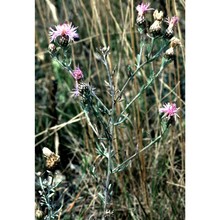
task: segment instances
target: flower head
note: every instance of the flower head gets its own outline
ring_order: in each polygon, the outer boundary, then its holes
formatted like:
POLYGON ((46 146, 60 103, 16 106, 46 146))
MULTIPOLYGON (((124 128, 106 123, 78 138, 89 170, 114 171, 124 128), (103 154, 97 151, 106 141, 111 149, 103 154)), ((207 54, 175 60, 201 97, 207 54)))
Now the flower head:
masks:
POLYGON ((79 95, 80 97, 80 92, 78 87, 77 86, 74 90, 73 88, 73 92, 70 93, 72 93, 72 97, 77 98, 79 95))
POLYGON ((79 80, 83 78, 83 73, 79 67, 75 67, 77 68, 72 72, 71 73, 72 76, 77 80, 79 80))
POLYGON ((167 18, 165 22, 168 23, 169 27, 169 28, 173 29, 174 26, 179 22, 179 18, 176 16, 171 17, 173 18, 167 18))
POLYGON ((57 51, 56 48, 55 44, 51 43, 50 43, 48 47, 49 52, 52 54, 56 52, 57 51))
POLYGON ((77 79, 76 81, 75 88, 74 88, 72 93, 71 91, 72 97, 76 98, 80 96, 84 99, 84 103, 88 103, 89 105, 92 96, 94 96, 95 92, 95 88, 90 85, 90 84, 82 82, 78 83, 77 79))
POLYGON ((174 37, 172 37, 170 41, 170 46, 174 48, 177 46, 178 46, 182 47, 182 43, 181 42, 178 38, 174 37))
POLYGON ((176 26, 177 22, 178 24, 179 18, 176 16, 171 17, 173 18, 167 18, 165 22, 168 23, 168 27, 165 32, 165 37, 169 39, 171 39, 174 35, 174 26, 176 26))
POLYGON ((164 56, 165 58, 170 59, 174 59, 175 56, 174 47, 171 47, 165 51, 164 56))
POLYGON ((173 59, 175 55, 175 53, 174 49, 178 46, 182 47, 182 43, 181 42, 178 38, 174 37, 172 37, 170 41, 170 48, 166 50, 164 56, 168 59, 173 59))
POLYGON ((43 211, 42 211, 39 209, 38 208, 35 212, 35 215, 37 219, 41 219, 43 216, 43 211))
POLYGON ((154 34, 152 35, 155 36, 160 35, 161 33, 162 26, 161 28, 161 26, 163 18, 163 13, 162 11, 158 12, 158 10, 155 10, 153 14, 154 20, 155 20, 153 24, 151 25, 149 29, 150 33, 154 34))
POLYGON ((162 30, 161 25, 161 21, 157 20, 156 19, 152 25, 151 25, 149 29, 150 33, 154 34, 152 35, 155 36, 162 34, 161 33, 161 28, 162 30))
POLYGON ((47 169, 52 170, 57 166, 60 160, 60 156, 51 151, 49 148, 45 147, 42 149, 43 153, 43 154, 46 158, 46 165, 47 169))
POLYGON ((145 3, 147 4, 142 3, 139 5, 137 5, 136 10, 138 11, 138 15, 136 20, 138 24, 139 24, 143 23, 145 19, 144 20, 144 15, 145 15, 147 11, 154 10, 153 8, 149 8, 150 4, 151 3, 145 3))
POLYGON ((72 40, 73 41, 75 40, 73 39, 79 38, 79 36, 77 32, 76 33, 76 29, 79 27, 74 27, 71 22, 70 24, 69 22, 69 25, 66 21, 65 23, 55 26, 55 30, 51 28, 50 29, 49 36, 50 34, 50 42, 54 41, 58 37, 65 37, 63 38, 68 39, 68 42, 72 40))
POLYGON ((136 7, 136 9, 138 12, 138 16, 143 16, 146 12, 150 10, 155 10, 153 8, 149 8, 150 4, 151 3, 145 3, 147 4, 142 3, 136 7))
POLYGON ((164 113, 163 118, 165 117, 169 120, 172 116, 176 121, 176 117, 180 117, 179 116, 177 113, 180 108, 176 108, 176 104, 174 103, 166 103, 168 104, 164 104, 162 108, 159 109, 160 114, 161 113, 164 113))
POLYGON ((162 21, 163 19, 163 12, 162 11, 158 12, 158 10, 155 10, 153 14, 154 20, 162 21))
POLYGON ((77 98, 79 95, 80 97, 79 85, 77 79, 75 83, 76 83, 74 90, 73 88, 73 92, 70 93, 72 93, 72 97, 77 98))

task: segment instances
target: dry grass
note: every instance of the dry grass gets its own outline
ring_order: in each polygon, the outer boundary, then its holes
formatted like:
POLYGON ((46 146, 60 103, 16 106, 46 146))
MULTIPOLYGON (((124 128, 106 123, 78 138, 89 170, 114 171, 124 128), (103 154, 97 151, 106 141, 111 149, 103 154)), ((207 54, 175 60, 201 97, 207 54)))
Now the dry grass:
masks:
MULTIPOLYGON (((48 36, 49 27, 64 21, 72 21, 78 28, 80 40, 72 46, 73 57, 73 67, 79 64, 86 76, 86 81, 91 83, 96 89, 96 94, 110 107, 110 99, 106 99, 105 72, 103 65, 95 58, 94 54, 97 47, 110 45, 111 53, 109 60, 111 71, 115 68, 116 72, 114 82, 117 88, 121 88, 127 77, 127 65, 134 65, 139 46, 139 37, 135 24, 136 14, 135 7, 140 1, 79 0, 47 1, 36 0, 36 44, 36 127, 36 171, 45 169, 41 149, 46 146, 60 155, 61 159, 60 170, 65 178, 63 187, 65 191, 64 204, 60 219, 90 219, 99 219, 101 205, 97 195, 100 188, 104 183, 105 173, 103 168, 106 164, 101 157, 97 156, 95 148, 97 140, 91 128, 81 112, 80 105, 70 96, 70 92, 73 87, 73 82, 69 75, 59 67, 56 63, 52 62, 47 50, 49 41, 48 36), (90 173, 90 165, 95 165, 98 176, 95 180, 90 173)), ((119 163, 135 153, 137 149, 141 149, 149 143, 151 139, 159 135, 160 125, 158 114, 158 107, 161 103, 173 100, 181 107, 180 118, 176 126, 171 129, 166 139, 139 156, 125 171, 115 174, 112 180, 114 191, 111 204, 114 215, 113 219, 171 219, 180 220, 185 218, 185 144, 184 95, 185 71, 184 48, 178 51, 176 60, 168 66, 159 79, 154 84, 129 110, 130 121, 126 121, 124 125, 115 130, 114 149, 116 153, 116 161, 119 163)), ((181 19, 175 35, 184 43, 184 36, 185 26, 184 19, 185 1, 165 0, 167 1, 152 1, 151 6, 164 11, 166 16, 178 15, 181 19)), ((148 67, 142 69, 141 77, 137 77, 129 84, 124 101, 129 100, 138 92, 143 82, 147 80, 148 67)), ((116 111, 120 112, 124 102, 117 104, 116 111)), ((158 71, 159 63, 155 62, 152 68, 158 71)))

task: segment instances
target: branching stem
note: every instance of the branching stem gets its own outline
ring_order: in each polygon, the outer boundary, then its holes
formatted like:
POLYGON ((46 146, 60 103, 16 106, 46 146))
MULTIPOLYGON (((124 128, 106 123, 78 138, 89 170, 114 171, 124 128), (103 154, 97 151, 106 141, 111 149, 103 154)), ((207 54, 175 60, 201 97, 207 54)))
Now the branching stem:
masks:
POLYGON ((120 114, 121 117, 123 114, 130 106, 138 97, 139 99, 140 94, 141 96, 145 89, 146 90, 152 83, 160 74, 163 70, 164 68, 164 66, 162 66, 156 75, 151 78, 146 85, 142 86, 142 87, 137 95, 127 104, 125 108, 120 114))
POLYGON ((161 135, 160 135, 152 141, 146 146, 139 151, 137 152, 127 159, 122 163, 113 169, 112 173, 115 173, 121 171, 121 168, 123 171, 123 169, 129 162, 135 158, 141 153, 146 150, 150 147, 156 143, 162 138, 163 138, 163 136, 166 132, 168 128, 168 125, 164 131, 163 131, 161 135))
POLYGON ((111 113, 110 126, 109 128, 110 132, 110 136, 108 139, 108 159, 107 174, 105 186, 104 197, 104 207, 103 220, 105 219, 105 215, 107 210, 107 206, 109 202, 109 191, 110 177, 112 172, 111 168, 112 164, 111 157, 111 152, 113 148, 114 127, 114 115, 115 103, 114 98, 115 94, 114 87, 110 71, 108 63, 105 56, 104 57, 104 65, 105 65, 108 77, 108 79, 110 87, 111 100, 112 104, 111 113))
POLYGON ((124 168, 127 164, 141 153, 153 145, 161 139, 162 135, 158 136, 155 140, 151 141, 151 143, 146 146, 136 153, 130 157, 122 163, 113 169, 112 173, 114 173, 119 172, 121 168, 124 168))
MULTIPOLYGON (((151 59, 147 60, 140 65, 138 65, 136 69, 130 76, 127 80, 122 88, 119 93, 115 101, 118 101, 121 97, 124 91, 128 84, 133 78, 140 69, 147 64, 150 63, 159 57, 164 50, 166 49, 169 44, 168 42, 167 44, 158 51, 151 59)), ((153 41, 152 43, 154 43, 153 41)))

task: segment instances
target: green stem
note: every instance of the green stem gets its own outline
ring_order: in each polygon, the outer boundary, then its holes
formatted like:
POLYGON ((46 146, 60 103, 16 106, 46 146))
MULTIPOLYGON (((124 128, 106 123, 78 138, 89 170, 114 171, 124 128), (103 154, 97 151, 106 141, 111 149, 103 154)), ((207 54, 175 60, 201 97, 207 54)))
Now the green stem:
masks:
POLYGON ((159 136, 153 141, 148 145, 143 148, 139 151, 130 157, 121 164, 119 165, 115 168, 114 168, 112 172, 115 173, 119 171, 120 171, 121 168, 125 167, 127 163, 134 159, 136 157, 141 153, 147 149, 160 140, 162 136, 161 135, 159 136))
POLYGON ((151 42, 150 50, 147 57, 149 58, 152 52, 155 40, 155 38, 153 38, 152 37, 151 42))
POLYGON ((93 91, 92 94, 102 106, 107 112, 109 116, 110 115, 110 111, 109 110, 104 104, 96 95, 93 91))
POLYGON ((142 88, 141 88, 139 93, 127 104, 125 108, 120 114, 119 119, 123 114, 130 106, 138 97, 139 99, 140 94, 141 96, 145 89, 146 90, 152 83, 159 75, 163 70, 165 66, 166 65, 162 65, 160 69, 156 75, 152 77, 146 85, 142 86, 142 88))
POLYGON ((121 171, 127 164, 128 163, 136 157, 141 153, 156 143, 162 138, 166 131, 168 127, 163 131, 163 133, 156 138, 149 144, 133 155, 127 159, 122 163, 115 168, 113 169, 112 173, 115 173, 121 171))
POLYGON ((131 81, 136 74, 142 67, 158 58, 164 50, 168 47, 169 43, 168 43, 163 47, 150 59, 144 62, 136 68, 136 69, 130 76, 127 80, 122 88, 119 93, 115 101, 117 101, 121 98, 122 94, 130 81, 131 81))
POLYGON ((71 74, 71 72, 73 72, 72 68, 70 66, 66 65, 57 58, 57 56, 53 57, 54 61, 55 60, 65 69, 71 74))
POLYGON ((110 72, 108 63, 106 59, 106 57, 104 57, 104 64, 106 68, 107 73, 110 87, 110 91, 112 104, 111 113, 110 126, 109 131, 110 129, 110 135, 108 135, 108 155, 107 176, 105 185, 104 198, 104 208, 103 219, 105 219, 106 209, 107 211, 107 206, 109 202, 108 200, 109 192, 109 188, 110 178, 112 171, 111 166, 112 168, 111 153, 113 146, 114 128, 114 112, 115 104, 114 97, 115 95, 114 88, 110 72))

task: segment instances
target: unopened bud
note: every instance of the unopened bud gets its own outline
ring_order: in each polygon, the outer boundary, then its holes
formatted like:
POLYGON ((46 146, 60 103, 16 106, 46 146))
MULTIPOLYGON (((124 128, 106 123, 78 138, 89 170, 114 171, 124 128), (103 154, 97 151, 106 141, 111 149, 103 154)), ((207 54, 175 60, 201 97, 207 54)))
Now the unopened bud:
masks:
POLYGON ((163 13, 162 11, 158 12, 158 10, 155 10, 153 14, 154 20, 155 20, 153 24, 150 26, 149 31, 154 37, 161 35, 162 26, 161 28, 161 26, 163 18, 163 13))
POLYGON ((178 38, 174 37, 170 40, 170 46, 174 48, 177 46, 178 46, 182 47, 182 43, 181 42, 178 38))
POLYGON ((161 21, 155 20, 157 21, 153 21, 155 22, 150 26, 149 31, 154 37, 155 37, 161 34, 161 21))
POLYGON ((50 43, 48 47, 49 52, 53 54, 54 53, 58 50, 57 49, 55 45, 56 44, 50 43))
POLYGON ((78 80, 82 79, 84 75, 83 74, 82 70, 78 67, 76 67, 76 69, 72 72, 71 73, 72 76, 77 80, 78 80))
POLYGON ((43 212, 39 209, 38 208, 35 212, 35 217, 38 219, 42 219, 43 215, 43 212))
POLYGON ((163 12, 162 11, 158 12, 158 10, 155 10, 153 14, 154 20, 162 21, 163 19, 163 12))
POLYGON ((175 55, 174 54, 174 49, 175 48, 171 47, 165 51, 164 57, 168 59, 173 59, 175 55))

